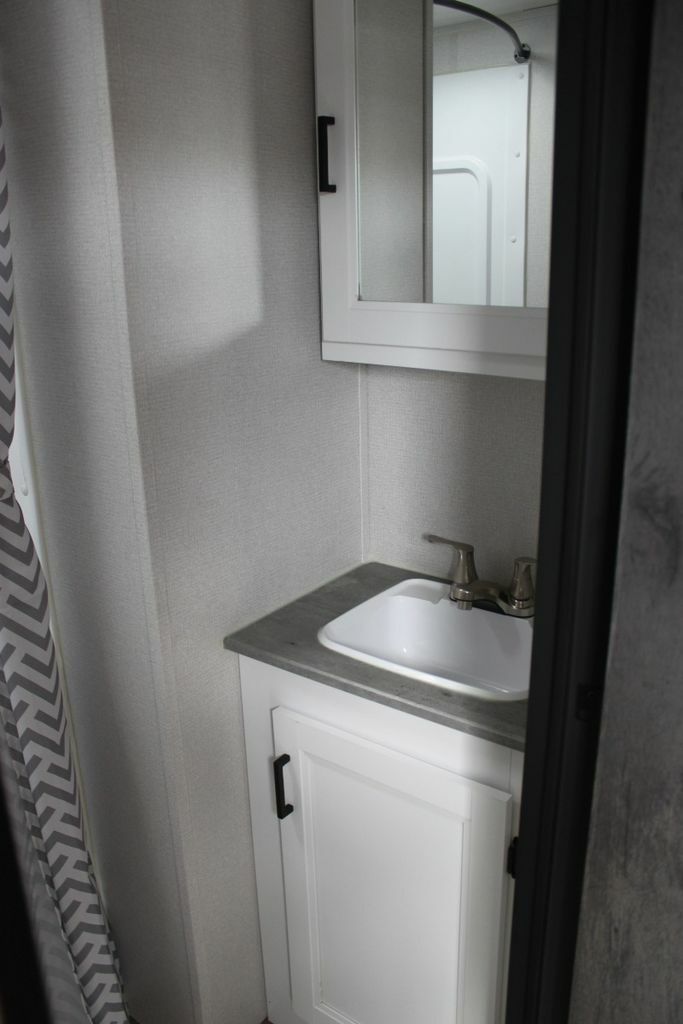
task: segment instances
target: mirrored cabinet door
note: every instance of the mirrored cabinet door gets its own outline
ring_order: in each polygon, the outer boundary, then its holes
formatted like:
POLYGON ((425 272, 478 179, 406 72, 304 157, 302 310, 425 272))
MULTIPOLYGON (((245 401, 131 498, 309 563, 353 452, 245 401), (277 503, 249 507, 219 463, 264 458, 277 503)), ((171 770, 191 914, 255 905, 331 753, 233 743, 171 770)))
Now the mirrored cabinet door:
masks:
POLYGON ((452 0, 315 0, 316 94, 318 120, 320 257, 322 304, 322 358, 539 379, 544 378, 550 241, 556 5, 533 0, 491 0, 474 15, 452 0))

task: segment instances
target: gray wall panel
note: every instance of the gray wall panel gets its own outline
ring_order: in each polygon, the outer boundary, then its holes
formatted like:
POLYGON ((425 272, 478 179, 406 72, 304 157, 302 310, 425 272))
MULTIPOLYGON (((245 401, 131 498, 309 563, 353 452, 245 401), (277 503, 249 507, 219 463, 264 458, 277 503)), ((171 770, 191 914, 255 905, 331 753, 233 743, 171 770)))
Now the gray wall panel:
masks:
POLYGON ((634 356, 625 485, 622 508, 615 605, 573 993, 573 1024, 673 1024, 683 1019, 683 875, 681 851, 683 840, 683 689, 683 567, 680 548, 683 501, 682 431, 683 350, 681 346, 683 255, 683 207, 680 188, 683 145, 681 55, 683 44, 683 10, 677 0, 658 0, 653 54, 634 356))

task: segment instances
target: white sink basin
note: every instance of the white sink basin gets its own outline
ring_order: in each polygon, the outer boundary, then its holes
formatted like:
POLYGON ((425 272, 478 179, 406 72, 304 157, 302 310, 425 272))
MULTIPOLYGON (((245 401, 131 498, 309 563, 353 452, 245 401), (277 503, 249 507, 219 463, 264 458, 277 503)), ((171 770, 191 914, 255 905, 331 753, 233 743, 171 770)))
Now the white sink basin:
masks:
POLYGON ((422 579, 410 579, 379 594, 328 623, 319 630, 318 639, 325 646, 353 658, 451 690, 490 700, 507 701, 525 699, 528 695, 532 637, 531 620, 502 615, 479 609, 461 610, 448 598, 449 585, 422 579))

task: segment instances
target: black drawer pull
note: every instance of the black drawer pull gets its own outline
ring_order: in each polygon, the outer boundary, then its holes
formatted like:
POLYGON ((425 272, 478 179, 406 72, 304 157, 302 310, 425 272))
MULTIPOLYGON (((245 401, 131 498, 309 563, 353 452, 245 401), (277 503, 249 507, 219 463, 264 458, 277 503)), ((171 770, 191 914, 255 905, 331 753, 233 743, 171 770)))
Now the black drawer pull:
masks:
POLYGON ((277 818, 282 819, 292 813, 294 809, 291 804, 286 803, 285 795, 283 771, 285 765, 291 761, 289 754, 283 754, 274 760, 273 767, 277 818))
POLYGON ((329 178, 328 128, 336 123, 334 116, 318 116, 317 120, 318 124, 318 158, 319 180, 319 191, 322 193, 336 193, 337 189, 335 184, 330 183, 329 178))

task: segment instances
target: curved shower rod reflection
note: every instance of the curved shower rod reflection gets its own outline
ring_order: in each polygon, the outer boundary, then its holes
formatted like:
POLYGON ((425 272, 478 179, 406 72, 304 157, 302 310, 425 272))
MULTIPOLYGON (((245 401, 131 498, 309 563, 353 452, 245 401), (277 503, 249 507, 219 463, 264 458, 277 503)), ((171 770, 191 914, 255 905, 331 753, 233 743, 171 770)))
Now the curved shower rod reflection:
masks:
POLYGON ((530 47, 521 41, 514 29, 506 22, 492 13, 460 0, 433 0, 434 4, 440 6, 459 11, 478 17, 491 23, 504 30, 512 39, 515 45, 514 56, 515 61, 520 64, 528 61, 531 55, 530 47))

